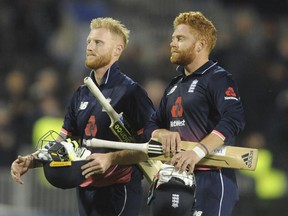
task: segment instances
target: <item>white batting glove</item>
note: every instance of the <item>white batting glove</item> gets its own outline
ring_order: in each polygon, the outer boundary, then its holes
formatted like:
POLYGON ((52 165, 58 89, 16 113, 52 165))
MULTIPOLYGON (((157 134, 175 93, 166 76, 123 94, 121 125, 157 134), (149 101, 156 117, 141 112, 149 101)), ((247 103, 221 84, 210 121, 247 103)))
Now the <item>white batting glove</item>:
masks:
POLYGON ((185 171, 181 173, 180 173, 177 171, 176 171, 174 166, 167 164, 163 164, 159 171, 158 176, 159 179, 157 183, 157 188, 160 184, 168 182, 172 177, 178 178, 182 180, 186 186, 190 186, 191 188, 194 184, 195 186, 195 179, 194 174, 189 174, 185 171))

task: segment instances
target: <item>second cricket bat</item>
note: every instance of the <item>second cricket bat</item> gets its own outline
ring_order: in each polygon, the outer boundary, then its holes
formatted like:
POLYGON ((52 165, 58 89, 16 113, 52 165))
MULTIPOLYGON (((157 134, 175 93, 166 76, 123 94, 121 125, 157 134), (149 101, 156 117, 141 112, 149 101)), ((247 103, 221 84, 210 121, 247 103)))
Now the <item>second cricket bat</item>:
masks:
MULTIPOLYGON (((257 164, 258 156, 258 149, 241 147, 233 146, 228 146, 222 145, 208 154, 203 159, 198 162, 198 165, 218 167, 233 168, 237 169, 250 170, 255 170, 257 164)), ((93 139, 87 141, 87 146, 97 147, 101 147, 119 149, 125 149, 136 150, 141 151, 145 153, 152 159, 164 161, 167 161, 171 159, 170 157, 164 157, 162 149, 162 145, 157 139, 153 138, 147 143, 124 143, 93 138, 93 139)), ((181 146, 183 151, 192 150, 199 143, 195 142, 182 141, 181 146)))

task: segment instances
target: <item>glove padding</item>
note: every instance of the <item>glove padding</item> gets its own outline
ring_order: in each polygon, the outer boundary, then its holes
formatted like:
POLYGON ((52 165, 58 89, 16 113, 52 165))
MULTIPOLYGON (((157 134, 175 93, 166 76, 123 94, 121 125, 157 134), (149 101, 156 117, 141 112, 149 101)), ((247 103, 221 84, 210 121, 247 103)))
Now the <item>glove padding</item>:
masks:
POLYGON ((79 147, 79 145, 76 141, 72 141, 69 139, 59 142, 54 141, 50 141, 44 146, 40 149, 37 158, 42 160, 49 161, 54 161, 52 160, 59 161, 73 161, 84 160, 92 153, 84 147, 79 147))
POLYGON ((163 183, 166 183, 170 181, 172 177, 173 178, 178 179, 178 180, 183 182, 184 185, 191 187, 195 185, 195 183, 196 185, 194 173, 193 175, 188 174, 185 170, 181 173, 178 172, 180 171, 175 170, 175 167, 171 165, 167 164, 163 164, 159 171, 156 175, 156 178, 158 178, 157 184, 156 187, 157 187, 163 183))

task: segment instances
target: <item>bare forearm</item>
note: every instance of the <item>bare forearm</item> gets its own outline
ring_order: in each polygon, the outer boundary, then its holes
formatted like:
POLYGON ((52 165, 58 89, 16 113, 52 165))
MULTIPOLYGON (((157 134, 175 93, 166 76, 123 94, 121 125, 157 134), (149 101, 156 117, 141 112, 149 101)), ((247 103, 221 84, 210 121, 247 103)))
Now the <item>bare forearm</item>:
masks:
POLYGON ((42 167, 43 165, 42 163, 35 160, 35 158, 37 158, 39 151, 37 151, 29 155, 25 156, 26 157, 30 157, 30 160, 29 169, 37 168, 38 167, 42 167))
POLYGON ((122 151, 118 151, 110 153, 108 154, 111 154, 112 165, 117 165, 115 164, 122 165, 128 165, 135 164, 140 162, 145 161, 149 158, 148 157, 145 153, 139 151, 127 150, 120 150, 122 151))
MULTIPOLYGON (((224 144, 224 141, 221 139, 216 135, 212 133, 211 133, 205 137, 205 138, 200 141, 200 143, 202 143, 207 149, 208 150, 203 149, 203 150, 207 151, 207 150, 210 152, 215 149, 224 144)), ((201 148, 203 148, 202 146, 201 148)))

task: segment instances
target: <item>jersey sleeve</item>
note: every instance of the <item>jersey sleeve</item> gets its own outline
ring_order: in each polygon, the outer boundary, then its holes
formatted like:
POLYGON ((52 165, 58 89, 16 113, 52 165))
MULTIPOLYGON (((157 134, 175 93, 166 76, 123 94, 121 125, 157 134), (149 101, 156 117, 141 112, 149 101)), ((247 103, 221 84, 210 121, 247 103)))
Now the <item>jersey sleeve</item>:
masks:
POLYGON ((145 124, 148 122, 151 116, 155 111, 155 109, 152 102, 147 93, 142 87, 135 83, 132 87, 128 92, 128 96, 129 100, 128 99, 127 104, 129 107, 129 112, 125 114, 133 124, 133 125, 136 130, 137 135, 141 135, 141 138, 144 128, 145 124))
POLYGON ((160 102, 159 108, 151 115, 151 117, 147 123, 144 130, 144 137, 145 141, 148 141, 151 137, 153 131, 160 128, 167 128, 166 108, 167 101, 165 96, 167 92, 167 88, 164 93, 160 102))
POLYGON ((78 107, 77 105, 77 101, 79 101, 80 89, 82 87, 79 87, 75 93, 73 95, 68 106, 64 119, 61 131, 67 135, 72 136, 77 136, 76 118, 76 112, 78 107))
POLYGON ((236 82, 233 80, 231 75, 224 72, 219 72, 214 74, 211 78, 209 82, 207 87, 209 100, 219 113, 220 117, 218 123, 214 129, 215 132, 220 134, 224 136, 223 138, 228 140, 232 139, 244 129, 245 123, 244 109, 243 108, 239 92, 236 82))

